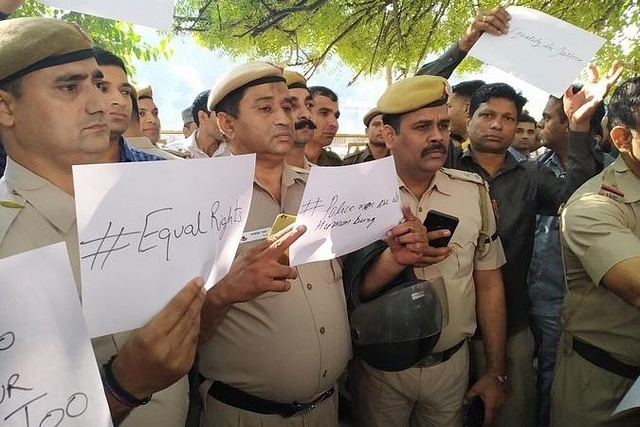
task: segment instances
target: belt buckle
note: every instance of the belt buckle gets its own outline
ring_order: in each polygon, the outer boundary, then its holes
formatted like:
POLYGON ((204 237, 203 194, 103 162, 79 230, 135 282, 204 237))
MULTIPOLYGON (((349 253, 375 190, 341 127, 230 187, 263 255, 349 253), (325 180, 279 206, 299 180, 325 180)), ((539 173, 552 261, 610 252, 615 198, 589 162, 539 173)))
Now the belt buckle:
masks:
POLYGON ((303 404, 293 403, 296 407, 296 414, 304 415, 310 412, 316 407, 316 403, 310 404, 303 404))
POLYGON ((308 413, 312 411, 315 407, 317 403, 309 403, 303 404, 296 402, 292 402, 294 403, 288 404, 289 408, 285 412, 280 414, 285 418, 289 418, 298 415, 303 415, 308 413))
POLYGON ((414 366, 422 368, 434 366, 442 362, 442 358, 440 353, 434 353, 426 356, 414 366))

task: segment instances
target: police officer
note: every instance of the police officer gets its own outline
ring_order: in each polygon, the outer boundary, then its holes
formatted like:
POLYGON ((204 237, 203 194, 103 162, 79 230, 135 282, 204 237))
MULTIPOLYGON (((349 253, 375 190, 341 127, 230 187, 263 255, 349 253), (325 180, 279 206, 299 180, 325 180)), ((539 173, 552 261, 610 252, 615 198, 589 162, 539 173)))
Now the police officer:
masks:
POLYGON ((298 72, 291 70, 284 70, 283 73, 290 94, 292 105, 292 112, 294 123, 294 139, 292 147, 286 157, 287 164, 294 167, 296 171, 308 173, 312 165, 306 158, 305 153, 305 146, 313 137, 316 127, 315 123, 311 120, 311 113, 310 109, 313 104, 313 100, 308 90, 306 78, 298 72))
MULTIPOLYGON (((6 174, 0 181, 0 258, 59 242, 65 241, 78 288, 80 284, 77 225, 75 215, 72 164, 117 162, 121 151, 112 149, 107 122, 108 103, 102 91, 104 78, 98 67, 91 42, 80 28, 60 20, 43 18, 18 18, 0 22, 0 132, 8 155, 6 174)), ((123 425, 175 426, 184 423, 188 401, 186 380, 184 376, 193 362, 200 321, 200 309, 204 300, 202 279, 191 281, 164 309, 142 328, 131 333, 101 337, 91 341, 99 364, 110 361, 105 367, 106 396, 115 423, 119 423, 132 412, 131 417, 123 425)))
POLYGON ((273 262, 262 265, 254 250, 261 247, 274 220, 280 213, 297 214, 308 174, 296 172, 284 162, 292 143, 294 130, 291 99, 281 68, 266 62, 257 61, 237 67, 221 78, 211 90, 208 109, 216 112, 219 127, 228 139, 233 155, 256 153, 256 163, 252 202, 248 215, 243 241, 238 248, 237 269, 233 268, 223 281, 232 288, 263 282, 280 291, 258 294, 245 303, 234 304, 221 294, 207 298, 202 325, 202 344, 199 350, 199 371, 205 379, 200 390, 205 394, 202 426, 236 426, 240 425, 329 427, 338 425, 336 382, 351 356, 350 339, 340 265, 334 260, 307 264, 294 268, 273 262), (222 316, 210 316, 206 314, 211 307, 222 316))
POLYGON ((441 168, 446 159, 449 136, 449 119, 447 112, 448 83, 444 78, 432 76, 415 76, 396 83, 388 88, 377 103, 384 120, 383 138, 394 156, 405 221, 387 232, 387 246, 367 263, 361 259, 371 253, 368 247, 351 255, 345 261, 345 274, 349 273, 348 291, 353 301, 366 301, 385 291, 390 283, 409 266, 417 278, 445 284, 437 290, 444 314, 442 333, 433 353, 414 366, 399 372, 386 372, 362 363, 362 378, 356 379, 359 425, 372 427, 441 426, 461 426, 463 401, 479 394, 485 405, 485 419, 489 424, 505 397, 505 311, 504 292, 500 268, 505 262, 502 245, 495 235, 495 220, 485 183, 475 174, 441 168), (468 392, 468 351, 467 340, 476 330, 476 309, 478 319, 489 341, 487 348, 488 368, 468 392), (452 235, 448 230, 430 231, 422 224, 430 208, 459 218, 459 225, 452 235), (437 248, 430 245, 430 240, 451 236, 449 246, 437 248), (365 266, 359 271, 352 271, 355 264, 365 266))
POLYGON ((609 135, 621 154, 614 163, 584 184, 572 195, 562 213, 562 246, 567 290, 562 311, 563 331, 552 390, 551 425, 559 427, 579 426, 637 426, 640 415, 638 408, 615 415, 611 415, 621 399, 640 374, 640 125, 637 115, 640 110, 640 78, 636 77, 621 84, 615 91, 610 102, 608 114, 612 129, 609 135))
POLYGON ((364 149, 346 156, 343 160, 344 165, 360 163, 378 159, 389 155, 389 151, 382 136, 382 129, 383 125, 381 112, 376 108, 372 108, 367 112, 363 118, 363 122, 368 140, 366 148, 364 149))

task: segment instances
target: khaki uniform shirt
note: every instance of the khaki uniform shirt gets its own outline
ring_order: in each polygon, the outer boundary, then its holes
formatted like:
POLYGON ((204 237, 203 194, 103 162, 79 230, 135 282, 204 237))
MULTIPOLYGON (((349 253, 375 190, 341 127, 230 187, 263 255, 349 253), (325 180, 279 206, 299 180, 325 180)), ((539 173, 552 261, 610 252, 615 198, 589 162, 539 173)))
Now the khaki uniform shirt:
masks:
POLYGON ((640 256, 640 180, 627 166, 620 156, 614 163, 580 187, 569 200, 562 214, 562 240, 567 290, 562 311, 564 328, 569 334, 606 351, 619 360, 630 365, 640 366, 640 311, 601 284, 602 278, 610 269, 621 261, 640 256))
MULTIPOLYGON (((305 264, 297 267, 298 278, 291 281, 291 290, 281 293, 266 293, 249 302, 236 304, 230 308, 212 338, 199 348, 199 372, 210 380, 218 380, 255 396, 274 401, 288 403, 309 401, 332 386, 341 374, 351 356, 351 345, 341 268, 336 260, 305 264)), ((290 166, 285 166, 282 179, 281 200, 280 204, 258 183, 254 182, 253 195, 244 235, 257 230, 268 230, 279 213, 297 214, 303 193, 307 175, 295 172, 290 166)), ((262 240, 240 243, 238 253, 244 253, 262 240)))
POLYGON ((326 149, 322 149, 319 156, 316 164, 319 166, 342 166, 342 160, 338 154, 326 149))
MULTIPOLYGON (((506 261, 499 237, 491 241, 486 255, 481 258, 476 250, 477 243, 482 223, 479 186, 486 185, 480 177, 472 173, 448 169, 440 169, 435 175, 431 185, 419 201, 398 177, 402 202, 409 205, 414 215, 424 222, 429 210, 436 210, 459 218, 459 223, 452 237, 449 245, 455 248, 454 252, 442 262, 423 268, 413 268, 417 278, 427 280, 442 277, 442 284, 436 285, 435 289, 439 296, 443 311, 443 326, 440 338, 434 350, 436 352, 443 351, 452 347, 475 332, 476 326, 476 311, 475 284, 473 278, 473 271, 499 269, 506 261)), ((483 190, 483 194, 486 198, 489 221, 488 233, 491 237, 496 231, 495 219, 488 193, 483 190)))
POLYGON ((141 151, 166 159, 171 160, 175 159, 184 158, 184 156, 177 152, 169 152, 171 151, 160 148, 151 142, 150 139, 145 136, 139 137, 124 137, 127 144, 141 151))
MULTIPOLYGON (((0 258, 6 257, 64 241, 66 245, 77 289, 80 295, 80 266, 75 204, 74 198, 48 181, 7 158, 7 166, 5 175, 0 181, 0 202, 11 202, 0 204, 0 258)), ((156 394, 149 404, 134 410, 122 425, 131 427, 147 425, 173 427, 185 421, 188 407, 188 382, 185 377, 174 385, 156 394)), ((97 338, 91 340, 98 364, 102 365, 113 355, 117 353, 130 334, 126 332, 97 338)))
POLYGON ((304 167, 301 168, 296 166, 290 165, 288 166, 295 172, 301 173, 307 176, 310 172, 311 167, 316 166, 316 165, 310 162, 305 157, 304 162, 304 167))
POLYGON ((222 141, 211 157, 198 146, 196 138, 198 131, 197 129, 187 138, 172 142, 166 145, 165 150, 178 151, 187 155, 187 158, 206 158, 223 156, 231 154, 230 153, 227 142, 222 141))

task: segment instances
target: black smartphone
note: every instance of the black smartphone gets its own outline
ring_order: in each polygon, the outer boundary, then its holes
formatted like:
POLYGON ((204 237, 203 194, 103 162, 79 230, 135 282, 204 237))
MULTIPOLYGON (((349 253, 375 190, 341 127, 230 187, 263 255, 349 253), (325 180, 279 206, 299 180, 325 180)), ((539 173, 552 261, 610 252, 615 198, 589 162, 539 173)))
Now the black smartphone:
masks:
POLYGON ((484 423, 484 403, 482 399, 479 395, 475 395, 468 403, 464 405, 463 412, 463 427, 481 427, 484 423))
POLYGON ((451 233, 448 237, 443 237, 429 241, 429 245, 435 247, 444 247, 448 245, 453 234, 459 222, 457 217, 441 212, 434 210, 429 210, 425 219, 424 224, 428 232, 437 230, 448 229, 451 233))

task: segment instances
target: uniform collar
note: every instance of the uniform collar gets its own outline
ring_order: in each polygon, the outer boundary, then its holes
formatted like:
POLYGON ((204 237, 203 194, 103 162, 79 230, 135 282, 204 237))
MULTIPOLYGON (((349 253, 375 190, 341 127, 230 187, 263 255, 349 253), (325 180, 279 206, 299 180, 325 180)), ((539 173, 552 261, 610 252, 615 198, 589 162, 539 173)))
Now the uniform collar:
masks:
POLYGON ((5 179, 9 187, 16 193, 22 197, 38 211, 53 225, 59 230, 64 233, 68 233, 75 222, 76 215, 74 198, 50 182, 15 162, 11 158, 7 157, 7 165, 5 173, 5 179))
MULTIPOLYGON (((448 196, 452 195, 455 189, 453 187, 451 178, 440 170, 437 170, 435 174, 430 186, 425 193, 426 194, 436 191, 443 194, 448 196)), ((412 194, 409 188, 405 184, 398 175, 397 178, 399 188, 404 188, 408 192, 412 194)))

